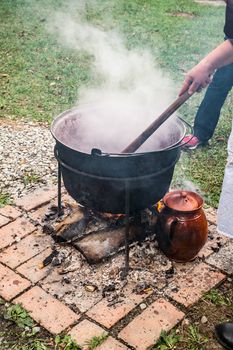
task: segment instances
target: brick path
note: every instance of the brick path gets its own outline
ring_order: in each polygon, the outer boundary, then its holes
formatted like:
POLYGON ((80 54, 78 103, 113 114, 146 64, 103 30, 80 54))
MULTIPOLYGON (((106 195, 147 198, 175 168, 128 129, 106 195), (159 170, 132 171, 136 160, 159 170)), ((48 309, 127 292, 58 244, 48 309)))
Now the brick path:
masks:
MULTIPOLYGON (((122 350, 131 349, 146 350, 156 343, 162 330, 168 331, 179 323, 184 318, 188 308, 198 301, 204 293, 222 282, 232 271, 233 243, 228 239, 218 235, 216 229, 216 212, 212 209, 205 210, 209 225, 209 240, 194 263, 181 264, 182 276, 169 279, 169 284, 161 288, 160 296, 156 296, 156 290, 149 295, 138 295, 134 294, 132 285, 126 287, 125 298, 119 303, 114 306, 109 306, 104 298, 100 299, 91 299, 90 302, 82 305, 82 298, 80 307, 74 311, 61 300, 58 292, 56 299, 44 280, 46 276, 47 267, 40 269, 39 264, 51 251, 52 239, 47 235, 43 234, 39 218, 46 210, 48 203, 56 197, 56 188, 41 190, 31 195, 16 201, 14 206, 7 206, 0 209, 0 295, 7 301, 22 304, 36 322, 53 334, 67 331, 81 346, 93 337, 107 333, 108 337, 106 341, 96 349, 101 350, 122 350)), ((57 290, 64 288, 61 275, 57 274, 56 286, 57 290)))

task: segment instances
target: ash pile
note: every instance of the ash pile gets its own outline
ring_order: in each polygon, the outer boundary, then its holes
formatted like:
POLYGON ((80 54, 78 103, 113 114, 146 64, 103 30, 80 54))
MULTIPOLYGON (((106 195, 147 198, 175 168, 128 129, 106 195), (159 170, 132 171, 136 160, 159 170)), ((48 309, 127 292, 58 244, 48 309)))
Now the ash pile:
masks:
POLYGON ((162 289, 168 284, 169 280, 182 272, 182 269, 177 270, 174 266, 158 248, 155 229, 156 217, 152 211, 147 209, 130 218, 129 238, 130 242, 129 261, 130 268, 128 274, 124 274, 125 255, 124 251, 125 229, 125 216, 102 213, 95 213, 80 206, 75 203, 64 202, 61 215, 58 216, 56 205, 50 206, 41 221, 43 232, 51 236, 54 242, 51 253, 44 260, 41 264, 41 268, 47 268, 46 276, 41 282, 42 287, 57 298, 64 301, 74 310, 84 312, 104 297, 110 307, 121 302, 129 293, 140 294, 162 293, 162 289))

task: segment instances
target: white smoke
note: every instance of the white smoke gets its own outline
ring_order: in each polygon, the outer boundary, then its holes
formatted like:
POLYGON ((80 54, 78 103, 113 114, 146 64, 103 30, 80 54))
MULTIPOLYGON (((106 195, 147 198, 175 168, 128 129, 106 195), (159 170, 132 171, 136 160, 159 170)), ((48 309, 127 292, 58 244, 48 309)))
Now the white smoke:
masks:
MULTIPOLYGON (((93 59, 92 74, 99 82, 97 87, 82 87, 79 91, 79 100, 77 104, 93 106, 82 113, 82 120, 77 128, 77 134, 74 139, 77 144, 72 146, 89 153, 92 148, 98 148, 106 152, 119 152, 130 143, 157 117, 171 104, 173 88, 171 82, 155 64, 154 59, 148 51, 136 50, 128 50, 120 35, 115 31, 107 31, 86 22, 81 17, 73 19, 70 14, 58 13, 49 28, 59 39, 62 43, 74 49, 89 53, 93 59)), ((160 139, 172 132, 171 118, 138 150, 153 150, 159 147, 160 139)))

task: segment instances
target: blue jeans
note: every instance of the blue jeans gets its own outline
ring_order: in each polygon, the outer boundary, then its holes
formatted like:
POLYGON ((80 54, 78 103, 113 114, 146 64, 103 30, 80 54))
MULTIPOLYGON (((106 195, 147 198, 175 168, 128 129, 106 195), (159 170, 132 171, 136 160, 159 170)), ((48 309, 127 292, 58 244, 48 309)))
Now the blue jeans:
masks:
POLYGON ((214 75, 211 83, 208 87, 205 95, 203 100, 197 112, 194 123, 194 135, 198 137, 201 141, 206 142, 212 137, 218 122, 220 114, 221 109, 224 103, 227 96, 233 85, 233 63, 217 70, 214 75))

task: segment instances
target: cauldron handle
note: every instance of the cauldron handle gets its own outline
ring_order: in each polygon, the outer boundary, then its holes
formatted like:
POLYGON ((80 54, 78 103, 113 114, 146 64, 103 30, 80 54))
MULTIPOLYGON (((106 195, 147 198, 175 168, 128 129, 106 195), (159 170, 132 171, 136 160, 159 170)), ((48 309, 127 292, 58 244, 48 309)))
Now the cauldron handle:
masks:
POLYGON ((109 153, 105 153, 101 151, 101 150, 97 148, 93 148, 91 151, 91 156, 98 157, 107 157, 113 155, 109 153))
POLYGON ((101 150, 97 148, 93 148, 91 151, 91 155, 94 156, 102 156, 102 151, 101 150))
MULTIPOLYGON (((177 145, 182 144, 182 146, 183 146, 189 142, 193 137, 193 136, 188 140, 189 141, 183 142, 183 139, 176 143, 176 144, 171 146, 171 147, 166 148, 166 150, 171 150, 177 147, 177 145)), ((189 134, 193 135, 193 128, 188 122, 183 119, 184 118, 179 117, 179 118, 189 129, 188 135, 189 134)), ((184 134, 184 137, 183 138, 186 136, 184 134)))

